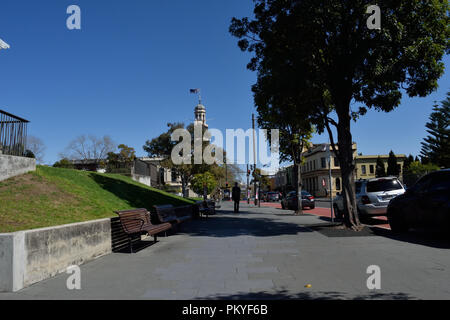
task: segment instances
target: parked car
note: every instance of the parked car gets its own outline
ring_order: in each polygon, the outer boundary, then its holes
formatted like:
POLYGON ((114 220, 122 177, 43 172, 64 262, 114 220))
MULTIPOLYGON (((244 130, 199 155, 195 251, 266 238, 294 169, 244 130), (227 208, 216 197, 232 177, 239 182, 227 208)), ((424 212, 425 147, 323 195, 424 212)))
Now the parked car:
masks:
POLYGON ((450 169, 440 170, 424 176, 414 185, 410 188, 402 195, 397 197, 390 202, 387 211, 388 220, 392 230, 396 232, 401 232, 406 231, 412 227, 434 228, 435 227, 442 229, 450 230, 450 169))
MULTIPOLYGON (((383 177, 381 178, 377 178, 365 180, 360 180, 355 182, 356 203, 357 203, 358 213, 361 216, 377 216, 386 215, 389 202, 394 198, 405 193, 405 189, 399 180, 395 177, 383 177)), ((344 203, 342 195, 337 195, 334 199, 333 207, 337 218, 343 218, 344 203)))
POLYGON ((271 202, 275 202, 279 201, 279 193, 277 192, 268 192, 266 195, 266 200, 264 201, 271 202))
MULTIPOLYGON (((298 206, 298 202, 297 198, 296 191, 292 191, 288 193, 286 197, 281 200, 282 209, 294 210, 297 210, 298 206)), ((308 192, 303 190, 301 193, 302 195, 302 208, 309 207, 310 209, 314 209, 315 207, 315 200, 313 196, 308 192)))
POLYGON ((371 215, 373 216, 386 215, 389 202, 396 197, 405 193, 405 189, 399 180, 395 177, 383 177, 381 178, 377 178, 359 181, 362 183, 355 186, 356 196, 358 211, 360 215, 371 215))

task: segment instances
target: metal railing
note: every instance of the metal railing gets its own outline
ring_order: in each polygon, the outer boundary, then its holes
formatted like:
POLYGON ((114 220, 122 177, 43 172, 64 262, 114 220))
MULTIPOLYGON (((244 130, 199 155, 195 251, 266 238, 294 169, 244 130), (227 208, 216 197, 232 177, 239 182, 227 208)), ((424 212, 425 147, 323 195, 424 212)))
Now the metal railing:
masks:
POLYGON ((0 109, 0 154, 12 155, 17 156, 23 156, 26 150, 27 132, 27 125, 29 121, 16 116, 0 109))

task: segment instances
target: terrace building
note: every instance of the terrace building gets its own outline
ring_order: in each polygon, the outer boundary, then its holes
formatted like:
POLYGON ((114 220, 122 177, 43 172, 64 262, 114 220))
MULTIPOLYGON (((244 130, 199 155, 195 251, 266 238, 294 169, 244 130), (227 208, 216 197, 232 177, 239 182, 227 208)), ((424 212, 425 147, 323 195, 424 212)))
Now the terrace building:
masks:
MULTIPOLYGON (((338 160, 331 147, 327 144, 316 144, 309 147, 303 154, 304 162, 301 169, 302 181, 302 188, 317 197, 329 197, 330 187, 329 176, 331 164, 331 187, 333 198, 338 193, 342 192, 342 185, 340 165, 338 160)), ((389 155, 365 155, 357 154, 357 144, 354 142, 352 147, 355 164, 355 179, 368 179, 376 177, 376 164, 379 156, 383 162, 386 172, 389 155)), ((295 189, 297 178, 295 167, 293 165, 282 169, 275 175, 275 189, 286 192, 295 189)), ((396 155, 400 174, 398 179, 403 180, 403 166, 407 156, 403 154, 396 155)))

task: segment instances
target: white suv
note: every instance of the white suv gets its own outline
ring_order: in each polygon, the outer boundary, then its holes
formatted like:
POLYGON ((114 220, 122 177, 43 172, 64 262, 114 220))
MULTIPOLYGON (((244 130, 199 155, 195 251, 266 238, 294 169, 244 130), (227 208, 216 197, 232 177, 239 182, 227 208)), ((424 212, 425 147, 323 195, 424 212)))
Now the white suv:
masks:
MULTIPOLYGON (((355 184, 356 199, 359 215, 372 215, 377 216, 382 215, 386 215, 389 202, 394 198, 405 193, 405 188, 397 178, 398 177, 384 177, 380 178, 377 178, 365 180, 358 180, 355 184)), ((338 195, 334 200, 334 207, 337 217, 342 217, 342 213, 344 209, 343 200, 342 196, 338 195)))

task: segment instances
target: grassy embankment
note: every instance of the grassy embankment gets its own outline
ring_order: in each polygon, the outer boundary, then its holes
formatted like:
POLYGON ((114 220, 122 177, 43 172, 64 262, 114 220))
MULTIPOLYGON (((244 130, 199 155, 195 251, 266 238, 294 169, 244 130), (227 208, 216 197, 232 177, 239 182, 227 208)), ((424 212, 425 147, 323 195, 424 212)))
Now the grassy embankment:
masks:
POLYGON ((0 182, 0 233, 59 225, 116 216, 113 210, 122 210, 134 208, 145 208, 150 209, 153 205, 162 204, 172 204, 176 206, 190 204, 194 202, 138 183, 125 176, 110 174, 101 174, 89 172, 38 166, 36 171, 0 182))

